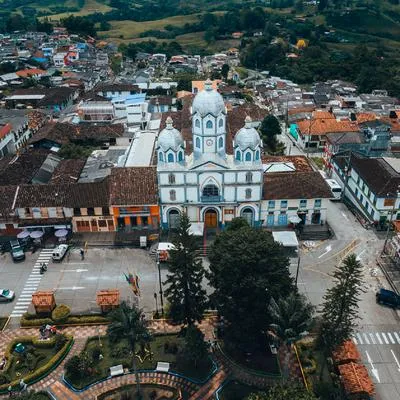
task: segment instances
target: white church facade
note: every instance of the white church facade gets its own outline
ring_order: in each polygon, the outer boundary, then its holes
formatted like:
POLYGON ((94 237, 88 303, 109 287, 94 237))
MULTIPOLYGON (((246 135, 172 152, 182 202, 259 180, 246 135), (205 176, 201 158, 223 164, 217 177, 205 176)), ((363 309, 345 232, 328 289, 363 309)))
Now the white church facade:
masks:
POLYGON ((190 154, 186 154, 184 141, 180 132, 174 128, 172 119, 168 118, 164 129, 160 132, 156 147, 161 226, 165 229, 176 228, 181 213, 186 213, 192 222, 203 222, 206 228, 223 228, 235 217, 243 217, 253 226, 260 225, 261 203, 263 196, 263 168, 261 160, 261 139, 256 129, 252 127, 251 119, 247 117, 243 127, 235 135, 233 145, 233 154, 226 154, 227 131, 226 126, 227 111, 221 95, 211 87, 211 82, 206 81, 205 90, 197 94, 193 101, 191 112, 192 124, 193 148, 190 154))

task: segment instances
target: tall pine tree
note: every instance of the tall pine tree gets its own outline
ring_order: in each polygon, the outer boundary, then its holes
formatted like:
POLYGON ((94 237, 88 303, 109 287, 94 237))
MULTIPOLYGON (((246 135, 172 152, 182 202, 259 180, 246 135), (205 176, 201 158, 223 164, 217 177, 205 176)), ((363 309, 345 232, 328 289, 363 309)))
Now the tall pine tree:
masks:
POLYGON ((323 308, 321 312, 322 317, 322 321, 319 334, 319 343, 328 354, 338 346, 353 335, 355 331, 359 317, 359 305, 360 295, 363 291, 362 284, 362 265, 357 259, 355 254, 350 254, 335 271, 333 275, 336 282, 332 288, 328 289, 324 297, 323 308))
POLYGON ((189 233, 190 223, 189 218, 184 213, 180 219, 180 223, 173 241, 175 249, 169 251, 170 256, 169 273, 165 282, 168 286, 165 292, 167 298, 171 305, 170 314, 173 321, 177 323, 182 323, 186 325, 191 325, 202 320, 207 301, 206 292, 202 287, 202 281, 205 274, 201 259, 197 251, 197 246, 195 237, 189 233))

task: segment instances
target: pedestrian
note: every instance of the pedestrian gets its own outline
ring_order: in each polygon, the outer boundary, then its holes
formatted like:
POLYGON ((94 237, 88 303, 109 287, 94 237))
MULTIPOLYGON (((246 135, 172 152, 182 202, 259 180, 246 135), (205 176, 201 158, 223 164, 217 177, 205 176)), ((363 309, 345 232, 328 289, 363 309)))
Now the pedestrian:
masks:
POLYGON ((84 260, 84 250, 81 248, 80 250, 81 260, 84 260))

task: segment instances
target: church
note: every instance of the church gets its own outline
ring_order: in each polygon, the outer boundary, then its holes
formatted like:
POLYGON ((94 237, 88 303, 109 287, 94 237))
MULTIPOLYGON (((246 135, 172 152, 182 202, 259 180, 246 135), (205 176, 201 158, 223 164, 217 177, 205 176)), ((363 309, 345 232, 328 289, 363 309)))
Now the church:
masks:
POLYGON ((159 134, 156 147, 161 226, 165 229, 176 228, 181 213, 186 213, 192 222, 201 222, 207 228, 224 228, 234 217, 243 217, 253 226, 259 226, 261 221, 261 203, 263 196, 263 167, 261 159, 262 143, 258 132, 252 125, 251 117, 247 117, 243 122, 243 127, 235 134, 233 142, 233 154, 227 154, 227 111, 222 96, 213 89, 210 81, 206 81, 204 90, 198 93, 193 101, 191 111, 191 129, 193 148, 188 151, 181 132, 174 128, 174 122, 169 116, 166 121, 166 126, 159 134))

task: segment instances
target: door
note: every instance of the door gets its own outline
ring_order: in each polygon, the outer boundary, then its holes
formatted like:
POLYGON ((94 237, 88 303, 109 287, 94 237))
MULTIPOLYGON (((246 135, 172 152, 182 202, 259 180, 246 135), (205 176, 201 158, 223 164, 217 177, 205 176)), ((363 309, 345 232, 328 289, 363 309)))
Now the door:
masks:
POLYGON ((287 214, 285 213, 281 213, 280 215, 279 213, 278 220, 278 225, 286 225, 288 224, 287 219, 287 214))
POLYGON ((207 210, 205 214, 205 226, 208 228, 216 228, 217 226, 217 212, 214 210, 207 210))
POLYGON ((274 224, 274 213, 269 213, 267 217, 267 226, 273 226, 274 224))

